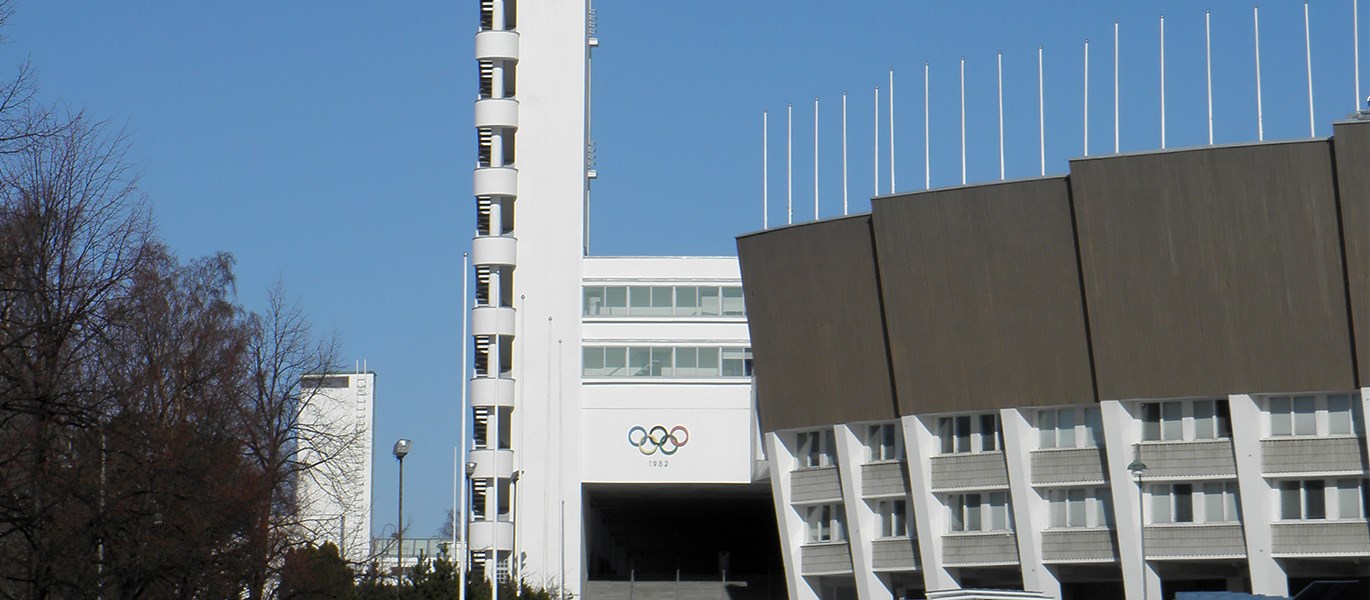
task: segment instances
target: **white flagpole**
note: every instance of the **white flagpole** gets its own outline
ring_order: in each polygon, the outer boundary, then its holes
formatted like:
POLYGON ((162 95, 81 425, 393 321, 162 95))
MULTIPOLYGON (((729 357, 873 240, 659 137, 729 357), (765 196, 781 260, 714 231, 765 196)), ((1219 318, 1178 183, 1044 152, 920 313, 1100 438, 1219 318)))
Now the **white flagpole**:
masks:
MULTIPOLYGON (((460 379, 461 391, 461 400, 458 438, 457 466, 454 478, 460 477, 460 486, 454 480, 454 490, 461 490, 457 497, 458 505, 453 518, 461 517, 460 532, 462 553, 459 565, 458 600, 465 600, 466 592, 466 574, 470 557, 467 530, 466 482, 465 467, 467 457, 466 432, 467 426, 469 373, 467 352, 470 345, 470 339, 468 334, 469 302, 469 252, 463 252, 462 333, 461 342, 462 350, 461 375, 460 379)), ((457 549, 454 541, 453 552, 455 556, 457 549)), ((454 526, 454 540, 458 529, 454 526)))
POLYGON ((1210 10, 1205 10, 1205 41, 1206 63, 1207 99, 1208 142, 1211 146, 1214 142, 1213 135, 1213 117, 1212 94, 1211 57, 1210 10))
POLYGON ((819 98, 815 96, 814 103, 814 146, 813 150, 814 158, 814 170, 813 174, 814 182, 814 219, 816 222, 819 218, 819 116, 819 98))
POLYGON ((1083 122, 1083 146, 1084 156, 1089 156, 1089 40, 1085 38, 1084 45, 1084 73, 1083 122))
POLYGON ((925 62, 924 75, 924 127, 925 185, 925 189, 930 189, 930 147, 929 116, 930 112, 929 107, 929 63, 925 62))
POLYGON ((843 92, 843 216, 847 216, 847 92, 843 92))
POLYGON ((1164 15, 1160 15, 1160 109, 1161 113, 1160 122, 1160 143, 1161 149, 1166 149, 1166 141, 1165 72, 1165 22, 1164 15))
POLYGON ((1357 112, 1361 109, 1362 98, 1361 97, 1359 57, 1358 12, 1358 0, 1353 0, 1353 48, 1354 54, 1353 61, 1354 65, 1355 108, 1357 112))
POLYGON ((879 109, 879 89, 876 85, 874 92, 873 160, 873 195, 879 196, 879 109))
POLYGON ((767 111, 763 111, 763 199, 763 230, 768 229, 768 115, 767 111))
POLYGON ((1259 18, 1258 5, 1253 8, 1253 19, 1255 44, 1257 108, 1258 124, 1258 141, 1263 141, 1263 117, 1260 54, 1259 18))
POLYGON ((966 114, 965 105, 965 87, 964 83, 965 79, 964 74, 965 60, 963 55, 960 60, 960 128, 961 150, 961 184, 965 185, 967 181, 966 174, 966 139, 965 118, 966 114))
POLYGON ((998 51, 997 56, 998 101, 999 146, 999 155, 1000 177, 1001 181, 1005 178, 1004 137, 1003 102, 1002 67, 1002 51, 998 51))
POLYGON ((1316 137, 1314 114, 1314 97, 1311 67, 1311 44, 1309 30, 1309 2, 1305 0, 1304 5, 1304 12, 1306 63, 1307 81, 1309 108, 1309 115, 1310 137, 1316 137))
POLYGON ((1039 44, 1038 55, 1039 103, 1039 139, 1040 175, 1045 176, 1045 141, 1044 118, 1044 95, 1043 72, 1043 47, 1039 44))
POLYGON ((1119 28, 1118 20, 1115 20, 1114 29, 1113 75, 1114 91, 1113 97, 1114 109, 1114 150, 1115 154, 1120 153, 1119 134, 1119 66, 1119 38, 1118 34, 1119 28))
POLYGON ((792 104, 787 104, 787 149, 786 153, 787 161, 787 179, 786 183, 787 199, 787 225, 793 223, 792 168, 792 104))
POLYGON ((895 191, 896 187, 895 182, 895 137, 894 114, 894 85, 893 72, 891 68, 889 72, 888 105, 889 116, 888 120, 889 138, 889 167, 890 175, 889 190, 892 195, 895 191))

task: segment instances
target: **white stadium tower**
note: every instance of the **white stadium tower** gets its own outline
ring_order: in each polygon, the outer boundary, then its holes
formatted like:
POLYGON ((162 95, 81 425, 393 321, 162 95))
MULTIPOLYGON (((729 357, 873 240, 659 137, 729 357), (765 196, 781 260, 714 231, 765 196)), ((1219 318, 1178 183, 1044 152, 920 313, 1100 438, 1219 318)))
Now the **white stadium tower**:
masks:
POLYGON ((467 485, 470 502, 469 548, 476 579, 491 573, 539 584, 561 585, 578 596, 606 598, 636 586, 749 587, 747 593, 765 593, 768 581, 776 582, 772 598, 784 595, 774 515, 762 461, 751 384, 751 357, 736 258, 672 257, 586 257, 587 198, 594 174, 588 161, 588 82, 590 51, 596 45, 586 0, 481 0, 475 47, 481 79, 474 114, 480 152, 473 179, 478 225, 471 252, 475 275, 475 304, 470 313, 474 370, 468 383, 472 436, 467 485))

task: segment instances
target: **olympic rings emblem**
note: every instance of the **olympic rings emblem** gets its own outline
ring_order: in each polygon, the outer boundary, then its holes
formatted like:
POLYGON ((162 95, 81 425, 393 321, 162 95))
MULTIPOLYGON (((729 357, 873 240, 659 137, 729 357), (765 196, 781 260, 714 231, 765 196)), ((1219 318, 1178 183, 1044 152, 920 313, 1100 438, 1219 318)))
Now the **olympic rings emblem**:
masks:
POLYGON ((668 430, 664 425, 656 425, 649 428, 638 426, 634 426, 628 430, 628 443, 639 450, 644 456, 650 456, 659 452, 670 457, 689 442, 689 431, 683 426, 678 425, 668 430))

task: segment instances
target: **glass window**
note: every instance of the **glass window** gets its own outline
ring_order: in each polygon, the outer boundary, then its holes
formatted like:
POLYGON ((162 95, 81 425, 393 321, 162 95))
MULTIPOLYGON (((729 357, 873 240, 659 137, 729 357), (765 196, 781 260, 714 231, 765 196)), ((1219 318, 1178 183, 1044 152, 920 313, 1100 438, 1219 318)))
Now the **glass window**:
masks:
POLYGON ((1183 423, 1182 403, 1178 402, 1162 402, 1162 439, 1167 440, 1183 440, 1182 421, 1183 423))
POLYGON ((652 305, 651 288, 647 287, 633 286, 628 288, 629 302, 629 310, 628 314, 632 316, 640 316, 649 315, 652 305))
POLYGON ((1057 448, 1056 420, 1057 410, 1039 410, 1037 414, 1037 421, 1039 432, 1039 448, 1057 448))
POLYGON ((699 349, 686 347, 675 348, 675 366, 674 377, 687 378, 699 377, 697 355, 699 349))
POLYGON ((584 299, 583 314, 586 316, 599 316, 605 312, 605 288, 601 286, 588 286, 584 288, 584 299))
POLYGON ((953 418, 955 425, 955 436, 954 441, 956 453, 966 453, 971 452, 971 418, 968 416, 959 416, 953 418))
POLYGON ((867 446, 869 450, 869 460, 873 462, 898 460, 902 458, 899 451, 895 426, 892 422, 887 424, 873 425, 869 426, 867 440, 867 446))
POLYGON ((1315 398, 1311 396, 1299 396, 1293 398, 1293 412, 1294 436, 1316 435, 1316 407, 1315 398))
POLYGON ((1328 435, 1348 435, 1353 433, 1353 416, 1351 399, 1349 395, 1340 394, 1327 396, 1328 424, 1328 435))
POLYGON ((697 372, 700 377, 717 377, 721 376, 719 357, 719 349, 712 347, 703 347, 697 349, 698 361, 697 372))
POLYGON ((675 291, 676 295, 675 316, 696 316, 700 315, 697 288, 693 287, 677 287, 675 291))
POLYGON ((1183 439, 1183 403, 1178 401, 1146 403, 1142 405, 1142 432, 1144 441, 1177 441, 1183 439))
POLYGON ((726 287, 722 289, 722 314, 725 316, 745 316, 745 311, 743 293, 742 287, 726 287))
POLYGON ((1280 482, 1281 519, 1288 520, 1321 520, 1327 518, 1327 503, 1325 487, 1326 483, 1322 480, 1292 480, 1280 482))
POLYGON ((1150 486, 1151 508, 1151 523, 1194 523, 1193 484, 1157 484, 1150 486))
POLYGON ((627 349, 622 347, 614 348, 604 348, 605 356, 605 362, 604 375, 610 377, 619 377, 627 375, 627 349))
POLYGON ((821 543, 841 541, 845 540, 845 516, 842 508, 834 504, 823 504, 805 507, 805 516, 806 528, 808 532, 807 539, 808 543, 821 543))
POLYGON ((1235 482, 1205 482, 1203 486, 1203 515, 1202 522, 1210 523, 1227 522, 1234 522, 1238 520, 1237 503, 1237 491, 1235 482))
POLYGON ((1362 481, 1358 479, 1338 479, 1337 484, 1337 502, 1338 506, 1337 519, 1358 519, 1363 517, 1362 508, 1363 504, 1361 496, 1362 490, 1362 481))
POLYGON ((990 452, 999 451, 998 442, 999 438, 998 431, 998 414, 982 414, 980 417, 979 437, 980 441, 980 449, 984 452, 990 452))
POLYGON ((1142 437, 1143 441, 1157 441, 1161 440, 1161 431, 1160 427, 1161 417, 1161 408, 1159 403, 1147 403, 1142 405, 1142 437))
POLYGON ((835 449, 835 442, 831 430, 818 430, 798 433, 798 458, 801 467, 806 468, 826 467, 834 465, 835 449))
POLYGON ((1288 436, 1293 434, 1292 415, 1292 406, 1291 399, 1287 397, 1273 397, 1268 400, 1268 409, 1270 420, 1271 436, 1288 436))
POLYGON ((746 348, 722 348, 722 377, 742 377, 747 376, 747 369, 746 358, 748 353, 746 348))
POLYGON ((907 530, 906 501, 902 500, 878 501, 876 509, 877 517, 879 521, 879 536, 883 538, 903 537, 908 535, 907 530))
POLYGON ((974 493, 968 494, 956 494, 948 496, 947 503, 950 515, 949 524, 950 530, 956 532, 995 531, 1006 530, 1010 527, 1008 496, 1007 492, 992 492, 985 494, 974 493))
POLYGON ((587 347, 583 349, 583 375, 587 377, 601 377, 605 375, 605 361, 604 348, 597 348, 587 347))
POLYGON ((651 348, 651 376, 658 377, 671 377, 673 373, 673 349, 668 347, 651 348))
POLYGON ((1076 447, 1076 437, 1075 433, 1076 421, 1076 413, 1075 409, 1063 409, 1058 412, 1058 446, 1064 448, 1072 448, 1076 447))
POLYGON ((1227 400, 1223 399, 1199 400, 1194 402, 1193 407, 1196 439, 1224 439, 1230 437, 1230 414, 1227 400))
POLYGON ((704 316, 717 316, 721 315, 720 295, 718 287, 699 287, 699 294, 700 314, 704 316))
POLYGON ((636 377, 645 377, 651 375, 651 353, 650 348, 644 348, 638 347, 628 349, 628 366, 629 376, 636 377))
POLYGON ((605 287, 605 314, 609 316, 626 316, 628 313, 628 296, 626 287, 619 286, 605 287))
POLYGON ((1085 446, 1090 447, 1097 447, 1101 446, 1102 440, 1101 434, 1103 430, 1100 408, 1094 407, 1085 409, 1085 446))

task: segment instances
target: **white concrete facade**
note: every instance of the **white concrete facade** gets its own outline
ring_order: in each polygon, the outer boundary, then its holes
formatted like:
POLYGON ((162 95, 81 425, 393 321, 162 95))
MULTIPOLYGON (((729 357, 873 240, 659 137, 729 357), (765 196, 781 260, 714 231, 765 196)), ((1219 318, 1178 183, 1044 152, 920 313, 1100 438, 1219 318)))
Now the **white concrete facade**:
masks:
POLYGON ((371 542, 375 373, 309 375, 301 381, 301 407, 298 426, 300 433, 299 462, 311 466, 300 474, 296 490, 302 540, 318 545, 328 541, 337 545, 344 560, 360 564, 373 558, 371 542))
POLYGON ((1295 579, 1363 577, 1370 560, 1370 510, 1364 416, 1370 389, 1285 394, 1246 394, 1224 397, 1106 401, 1100 404, 909 416, 891 422, 904 451, 893 461, 879 451, 872 431, 886 423, 851 423, 765 434, 790 593, 793 600, 840 597, 850 588, 863 600, 921 597, 1008 586, 1042 598, 1103 597, 1160 600, 1163 587, 1202 586, 1277 596, 1298 592, 1288 583, 1295 579), (906 532, 882 523, 879 502, 894 498, 907 502, 906 532), (842 509, 843 528, 812 517, 826 506, 842 509), (1146 465, 1138 478, 1133 460, 1146 465), (817 443, 831 435, 834 444, 817 443))
POLYGON ((764 472, 750 386, 748 337, 744 314, 725 315, 721 290, 732 290, 740 303, 740 278, 736 258, 587 258, 585 237, 589 183, 587 76, 592 38, 587 0, 482 0, 475 48, 482 82, 473 111, 481 149, 472 182, 477 209, 477 234, 471 245, 477 292, 471 315, 475 370, 469 384, 473 427, 470 547, 478 570, 566 588, 579 595, 587 575, 583 484, 747 484, 764 472), (694 301, 695 311, 654 310, 648 300, 645 314, 590 312, 585 289, 644 290, 694 301), (719 309, 700 309, 709 293, 719 309), (605 365, 605 358, 625 361, 619 369, 605 365), (587 352, 600 358, 593 366, 585 363, 587 352), (671 361, 660 373, 662 356, 671 361))

